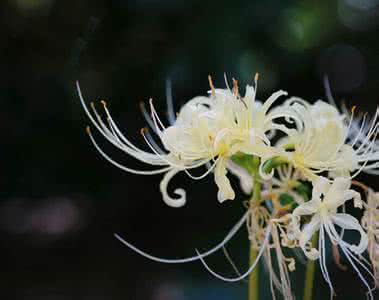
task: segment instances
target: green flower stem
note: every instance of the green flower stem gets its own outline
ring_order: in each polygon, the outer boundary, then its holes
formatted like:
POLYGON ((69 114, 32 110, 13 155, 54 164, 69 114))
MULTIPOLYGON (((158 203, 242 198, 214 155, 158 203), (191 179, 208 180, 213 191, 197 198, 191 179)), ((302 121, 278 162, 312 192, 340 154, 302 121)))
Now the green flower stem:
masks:
MULTIPOLYGON (((251 273, 250 272, 248 283, 248 300, 258 300, 259 298, 259 265, 257 265, 251 273)), ((256 249, 251 248, 250 251, 250 265, 254 262, 256 258, 258 253, 256 249)))
POLYGON ((263 166, 263 171, 268 174, 275 168, 284 164, 288 162, 287 161, 284 157, 275 157, 265 162, 263 166))
MULTIPOLYGON (((253 195, 250 201, 250 206, 254 205, 254 203, 259 203, 261 199, 261 179, 259 175, 259 171, 260 159, 257 157, 253 157, 252 172, 254 182, 253 189, 253 195)), ((258 263, 251 273, 250 272, 248 283, 248 300, 259 300, 259 268, 258 263)), ((251 244, 250 248, 249 265, 252 265, 256 259, 258 253, 256 249, 254 249, 251 244)))
MULTIPOLYGON (((304 293, 303 300, 312 300, 313 290, 314 281, 315 267, 315 261, 313 260, 308 260, 306 270, 305 284, 304 289, 304 293)), ((314 248, 316 244, 318 239, 318 235, 317 233, 313 235, 312 241, 312 245, 314 248)))

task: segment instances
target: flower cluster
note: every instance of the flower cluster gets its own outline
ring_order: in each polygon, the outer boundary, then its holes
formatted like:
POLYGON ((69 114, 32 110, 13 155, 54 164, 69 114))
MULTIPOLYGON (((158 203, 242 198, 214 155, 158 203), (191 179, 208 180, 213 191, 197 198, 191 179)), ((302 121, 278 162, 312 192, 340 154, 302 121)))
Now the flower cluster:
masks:
POLYGON ((106 122, 102 118, 92 102, 88 109, 77 83, 81 103, 87 115, 100 134, 117 148, 134 158, 154 168, 150 170, 136 170, 120 164, 107 155, 97 142, 88 126, 87 131, 94 146, 103 157, 118 168, 131 173, 145 175, 163 174, 160 189, 164 202, 171 207, 182 207, 186 202, 186 192, 181 188, 174 190, 175 196, 170 195, 167 188, 170 181, 177 173, 184 172, 192 179, 199 180, 212 173, 218 189, 217 199, 221 202, 235 199, 236 189, 229 180, 228 173, 236 176, 239 180, 242 192, 250 196, 248 210, 220 243, 210 250, 185 259, 170 259, 158 258, 143 251, 116 235, 119 240, 140 254, 157 261, 169 263, 182 263, 201 260, 208 271, 218 278, 232 282, 241 280, 248 276, 262 257, 268 270, 273 298, 277 289, 287 299, 293 299, 289 274, 296 269, 295 257, 284 253, 283 248, 300 249, 305 259, 318 261, 323 276, 330 288, 332 298, 335 293, 326 262, 327 239, 331 243, 336 263, 342 267, 339 256, 341 252, 367 288, 369 297, 373 298, 371 282, 378 279, 379 259, 378 233, 379 215, 378 195, 370 189, 364 202, 359 192, 351 188, 366 186, 355 179, 361 172, 375 175, 379 174, 379 144, 377 139, 379 110, 371 117, 357 115, 355 107, 350 110, 338 108, 333 104, 319 100, 312 104, 297 97, 286 98, 287 93, 281 90, 274 93, 265 101, 261 102, 256 99, 258 75, 255 75, 254 85, 246 85, 244 97, 240 93, 238 83, 234 78, 231 89, 225 77, 226 89, 216 89, 209 76, 210 91, 207 96, 195 97, 189 101, 175 114, 170 92, 167 98, 169 127, 165 125, 150 99, 150 113, 142 106, 143 113, 154 134, 146 129, 140 131, 151 152, 142 150, 131 142, 121 131, 112 117, 106 103, 102 101, 106 122), (247 225, 251 247, 257 251, 256 259, 245 272, 235 277, 225 277, 212 270, 205 261, 206 257, 224 247, 243 225, 247 225), (345 205, 351 199, 356 209, 365 209, 362 222, 346 212, 345 205), (346 238, 346 231, 356 231, 360 239, 355 243, 346 238), (192 169, 203 169, 202 175, 194 175, 192 169), (367 249, 371 263, 363 255, 367 249))

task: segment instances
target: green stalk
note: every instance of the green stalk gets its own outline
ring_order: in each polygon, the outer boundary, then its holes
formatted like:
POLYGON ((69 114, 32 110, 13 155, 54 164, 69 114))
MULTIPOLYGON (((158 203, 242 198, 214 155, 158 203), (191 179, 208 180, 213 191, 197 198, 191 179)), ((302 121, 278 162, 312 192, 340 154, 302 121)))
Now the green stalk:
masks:
MULTIPOLYGON (((256 265, 256 266, 252 272, 250 273, 248 283, 248 300, 258 300, 259 298, 259 265, 256 265)), ((255 260, 258 252, 254 249, 250 248, 250 264, 254 263, 255 260)))
POLYGON ((283 157, 281 157, 277 156, 265 162, 263 166, 263 172, 267 173, 268 174, 275 168, 276 168, 282 165, 287 163, 288 161, 283 157))
MULTIPOLYGON (((261 182, 259 174, 259 170, 260 160, 258 157, 254 157, 253 160, 252 173, 254 182, 253 191, 253 195, 250 201, 250 207, 255 203, 260 202, 261 198, 261 182)), ((250 273, 248 283, 248 300, 259 300, 259 265, 257 264, 253 271, 250 273)), ((252 265, 256 259, 258 253, 256 249, 253 249, 252 244, 250 247, 249 265, 252 265)))
MULTIPOLYGON (((314 281, 315 267, 315 261, 313 260, 308 260, 306 269, 306 273, 304 289, 304 293, 303 300, 312 300, 313 290, 314 281)), ((315 246, 318 240, 318 235, 319 234, 315 233, 312 238, 312 247, 316 247, 315 246)))

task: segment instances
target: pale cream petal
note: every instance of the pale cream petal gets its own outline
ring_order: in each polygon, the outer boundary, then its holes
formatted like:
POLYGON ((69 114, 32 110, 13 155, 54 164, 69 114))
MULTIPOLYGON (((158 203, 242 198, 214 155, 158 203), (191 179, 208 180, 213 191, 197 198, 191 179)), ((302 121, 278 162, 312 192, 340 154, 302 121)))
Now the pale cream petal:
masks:
POLYGON ((299 245, 307 257, 312 260, 316 260, 319 256, 319 251, 311 246, 309 249, 310 244, 309 243, 315 233, 320 229, 321 223, 320 218, 318 215, 314 215, 308 224, 304 225, 303 229, 300 234, 299 239, 299 245))
POLYGON ((311 215, 316 213, 318 209, 320 202, 320 201, 316 199, 313 199, 304 203, 303 203, 294 209, 293 214, 294 216, 311 215))
POLYGON ((318 250, 312 247, 309 250, 309 242, 312 238, 315 233, 320 229, 321 223, 320 218, 318 215, 314 215, 309 223, 304 226, 299 238, 299 245, 302 249, 307 257, 313 260, 317 259, 319 257, 319 253, 318 250))
POLYGON ((174 176, 181 170, 177 169, 173 169, 168 172, 165 175, 162 179, 160 183, 160 190, 162 194, 163 199, 166 204, 172 207, 179 207, 183 206, 186 202, 186 194, 185 190, 181 189, 182 188, 176 189, 175 189, 174 193, 180 197, 176 198, 172 198, 168 193, 167 188, 169 182, 172 178, 174 176))
POLYGON ((344 201, 346 201, 352 199, 353 199, 354 203, 354 206, 358 208, 362 208, 363 206, 363 205, 360 193, 356 192, 358 191, 351 190, 349 190, 345 192, 344 197, 344 201))
POLYGON ((347 200, 344 196, 346 191, 349 190, 351 184, 351 180, 349 178, 339 177, 335 179, 334 179, 333 183, 329 190, 325 196, 324 201, 328 206, 336 208, 344 204, 347 200))
POLYGON ((330 187, 329 181, 327 178, 323 177, 318 177, 313 183, 312 196, 312 200, 320 202, 321 200, 321 195, 325 195, 329 191, 330 187))
POLYGON ((367 235, 361 226, 358 220, 352 216, 348 214, 343 213, 339 213, 334 216, 332 216, 332 219, 333 223, 344 229, 351 230, 357 230, 360 234, 360 241, 358 245, 351 245, 350 243, 350 248, 354 253, 359 254, 363 253, 367 248, 368 244, 368 239, 367 235))
POLYGON ((312 217, 310 222, 304 225, 302 229, 300 239, 299 237, 300 246, 305 246, 308 241, 310 241, 314 233, 316 233, 319 229, 321 224, 320 219, 321 218, 317 215, 316 215, 312 217))
POLYGON ((279 97, 288 95, 289 94, 285 91, 281 90, 278 91, 273 93, 263 104, 261 112, 262 115, 266 115, 267 111, 269 110, 271 106, 279 97))
POLYGON ((218 198, 219 202, 223 202, 226 200, 232 200, 235 198, 235 194, 233 189, 232 188, 229 180, 226 175, 227 174, 226 165, 226 159, 222 157, 220 157, 215 168, 214 174, 215 178, 216 185, 217 185, 219 189, 218 194, 218 198))

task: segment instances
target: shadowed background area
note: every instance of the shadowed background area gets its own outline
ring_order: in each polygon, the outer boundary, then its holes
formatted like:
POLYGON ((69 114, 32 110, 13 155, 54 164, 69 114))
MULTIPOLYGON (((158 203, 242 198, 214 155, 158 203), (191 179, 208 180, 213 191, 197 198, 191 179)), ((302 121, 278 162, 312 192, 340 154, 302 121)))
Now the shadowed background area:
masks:
MULTIPOLYGON (((239 79, 242 87, 251 82, 255 72, 260 72, 258 99, 264 99, 279 88, 312 101, 324 97, 322 75, 328 74, 333 92, 339 104, 344 98, 348 106, 357 105, 359 111, 373 112, 378 103, 379 85, 379 0, 301 1, 284 1, 120 0, 78 1, 67 0, 2 0, 0 6, 0 129, 1 140, 0 173, 0 298, 5 299, 65 300, 70 299, 202 300, 246 299, 246 282, 228 284, 211 277, 199 263, 184 265, 165 265, 149 261, 126 248, 112 236, 116 232, 138 246, 158 256, 176 258, 194 255, 194 248, 206 250, 222 239, 244 212, 244 196, 240 193, 234 201, 218 204, 213 176, 195 182, 180 174, 169 186, 187 189, 188 205, 179 209, 170 208, 163 203, 159 190, 160 176, 144 177, 128 174, 110 165, 97 154, 85 132, 88 121, 80 105, 74 82, 79 80, 86 101, 95 101, 100 109, 100 100, 106 99, 114 118, 127 136, 141 148, 148 149, 139 132, 145 125, 138 103, 153 97, 160 114, 165 117, 165 78, 171 78, 176 111, 184 102, 197 95, 204 95, 208 89, 207 77, 210 73, 216 86, 224 87, 223 73, 239 79)), ((339 299, 365 299, 365 288, 354 273, 340 271, 331 260, 329 268, 339 299)), ((247 266, 247 232, 243 229, 228 247, 236 264, 244 271, 247 266)), ((97 139, 107 152, 121 163, 134 168, 144 167, 115 149, 96 134, 97 139)), ((233 270, 221 253, 207 260, 221 273, 233 275, 233 270)), ((314 299, 328 298, 328 288, 318 273, 314 299)), ((298 298, 302 294, 303 266, 299 264, 297 273, 292 275, 298 298)), ((271 299, 267 276, 261 275, 262 299, 271 299)), ((365 177, 378 190, 378 185, 373 178, 365 177)))

